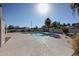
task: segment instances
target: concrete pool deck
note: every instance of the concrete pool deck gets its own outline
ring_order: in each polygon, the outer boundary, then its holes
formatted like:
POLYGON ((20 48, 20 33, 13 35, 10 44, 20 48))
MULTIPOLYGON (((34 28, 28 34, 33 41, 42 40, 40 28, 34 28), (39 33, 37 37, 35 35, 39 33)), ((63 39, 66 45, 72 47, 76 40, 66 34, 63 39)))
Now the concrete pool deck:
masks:
POLYGON ((61 38, 57 38, 57 39, 53 37, 46 36, 42 37, 37 37, 33 35, 29 34, 15 33, 9 33, 8 32, 7 37, 11 37, 0 49, 0 55, 5 56, 71 56, 73 53, 74 52, 72 48, 72 46, 69 42, 73 39, 68 38, 70 37, 66 38, 63 36, 65 35, 61 35, 61 38))

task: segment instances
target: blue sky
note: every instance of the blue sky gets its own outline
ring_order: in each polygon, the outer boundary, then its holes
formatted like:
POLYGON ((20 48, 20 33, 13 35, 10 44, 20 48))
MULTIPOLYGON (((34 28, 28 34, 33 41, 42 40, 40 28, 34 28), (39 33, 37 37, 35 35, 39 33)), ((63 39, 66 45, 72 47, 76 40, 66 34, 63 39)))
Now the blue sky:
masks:
POLYGON ((45 19, 48 17, 53 21, 51 22, 57 21, 61 23, 78 23, 79 21, 79 15, 75 14, 76 15, 73 15, 71 9, 70 8, 70 4, 63 4, 65 3, 61 4, 63 3, 60 4, 56 3, 58 4, 53 3, 55 4, 51 3, 53 4, 49 4, 50 9, 49 13, 45 14, 46 15, 38 13, 37 10, 37 6, 38 4, 29 3, 28 5, 28 3, 24 4, 19 4, 21 3, 15 4, 11 3, 13 4, 9 4, 5 3, 7 4, 3 4, 3 17, 6 23, 6 25, 22 26, 29 27, 31 26, 31 20, 32 22, 32 27, 35 27, 37 25, 39 27, 43 26, 44 24, 45 19))

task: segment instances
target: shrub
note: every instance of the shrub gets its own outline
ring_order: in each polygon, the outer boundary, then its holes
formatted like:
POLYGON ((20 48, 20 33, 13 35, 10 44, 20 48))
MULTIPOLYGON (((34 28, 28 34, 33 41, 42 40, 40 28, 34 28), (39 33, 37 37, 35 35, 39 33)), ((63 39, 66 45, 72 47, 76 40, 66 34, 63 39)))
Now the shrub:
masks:
POLYGON ((21 32, 25 32, 25 30, 21 30, 21 32))
POLYGON ((74 54, 72 55, 76 55, 79 56, 79 33, 77 33, 74 38, 73 43, 74 54))
POLYGON ((69 31, 68 28, 64 28, 66 27, 62 28, 63 31, 66 35, 69 31))

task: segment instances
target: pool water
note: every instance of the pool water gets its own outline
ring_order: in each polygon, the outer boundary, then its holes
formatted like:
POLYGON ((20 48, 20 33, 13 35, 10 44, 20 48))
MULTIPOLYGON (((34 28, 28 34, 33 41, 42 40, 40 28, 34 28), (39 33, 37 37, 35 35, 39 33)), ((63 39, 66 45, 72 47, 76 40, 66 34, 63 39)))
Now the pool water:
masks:
POLYGON ((48 36, 56 38, 60 38, 60 35, 58 33, 54 33, 46 32, 27 32, 26 34, 34 35, 35 36, 39 37, 48 36))
POLYGON ((49 32, 28 32, 30 33, 26 33, 29 34, 39 36, 49 36, 49 32))

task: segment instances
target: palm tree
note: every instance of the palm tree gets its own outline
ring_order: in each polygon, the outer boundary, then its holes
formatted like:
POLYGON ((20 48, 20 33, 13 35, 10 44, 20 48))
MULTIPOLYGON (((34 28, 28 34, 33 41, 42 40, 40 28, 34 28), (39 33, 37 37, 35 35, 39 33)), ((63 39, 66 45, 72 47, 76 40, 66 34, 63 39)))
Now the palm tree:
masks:
POLYGON ((45 21, 45 25, 47 28, 49 32, 50 25, 51 27, 51 22, 50 18, 47 18, 45 21))
POLYGON ((71 8, 74 14, 75 11, 77 11, 78 15, 79 13, 79 3, 71 3, 71 8))

